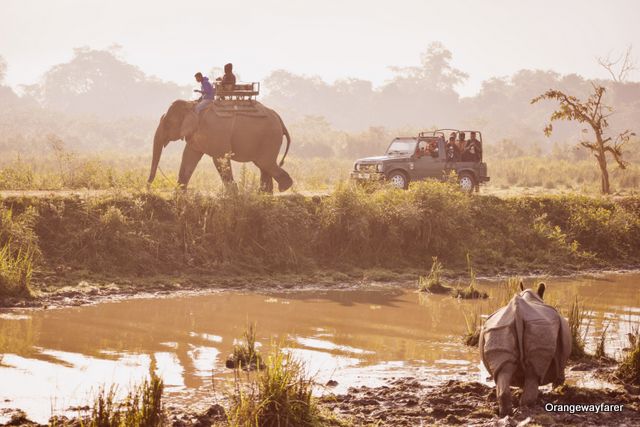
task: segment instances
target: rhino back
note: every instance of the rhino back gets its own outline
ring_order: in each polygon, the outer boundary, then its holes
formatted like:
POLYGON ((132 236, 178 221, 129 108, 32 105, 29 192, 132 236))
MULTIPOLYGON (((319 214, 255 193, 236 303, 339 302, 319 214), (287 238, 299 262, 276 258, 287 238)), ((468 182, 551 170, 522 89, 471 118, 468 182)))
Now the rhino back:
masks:
MULTIPOLYGON (((541 382, 545 378, 552 363, 566 351, 558 349, 558 343, 564 342, 564 337, 558 340, 563 319, 553 308, 543 303, 541 299, 526 291, 521 295, 514 296, 508 304, 497 311, 487 319, 481 332, 480 347, 483 363, 494 379, 497 374, 506 363, 515 363, 521 375, 523 368, 531 368, 541 382)), ((565 360, 558 360, 560 368, 564 369, 565 360)))

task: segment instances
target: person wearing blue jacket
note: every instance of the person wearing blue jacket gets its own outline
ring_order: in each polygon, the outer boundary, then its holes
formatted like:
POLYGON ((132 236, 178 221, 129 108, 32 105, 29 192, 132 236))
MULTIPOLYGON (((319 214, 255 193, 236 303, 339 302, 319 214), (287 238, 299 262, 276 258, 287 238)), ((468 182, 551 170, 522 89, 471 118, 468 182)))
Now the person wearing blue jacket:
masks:
POLYGON ((201 72, 197 72, 195 75, 195 80, 201 84, 201 89, 194 91, 201 93, 201 97, 199 103, 196 105, 195 110, 198 114, 208 106, 214 99, 215 93, 215 89, 209 81, 208 77, 204 77, 201 72))

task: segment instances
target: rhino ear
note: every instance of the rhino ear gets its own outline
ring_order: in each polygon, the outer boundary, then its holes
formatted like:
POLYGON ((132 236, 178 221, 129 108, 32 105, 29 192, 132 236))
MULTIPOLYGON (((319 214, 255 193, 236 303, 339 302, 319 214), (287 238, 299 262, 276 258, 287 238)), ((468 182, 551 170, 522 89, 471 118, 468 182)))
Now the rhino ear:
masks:
POLYGON ((524 291, 524 285, 522 280, 520 280, 519 286, 521 291, 524 291))
POLYGON ((538 285, 537 292, 538 296, 542 299, 546 288, 545 284, 542 282, 541 281, 538 285))
POLYGON ((190 111, 186 113, 181 125, 180 132, 180 137, 185 138, 191 135, 196 131, 198 124, 198 116, 194 111, 190 111))

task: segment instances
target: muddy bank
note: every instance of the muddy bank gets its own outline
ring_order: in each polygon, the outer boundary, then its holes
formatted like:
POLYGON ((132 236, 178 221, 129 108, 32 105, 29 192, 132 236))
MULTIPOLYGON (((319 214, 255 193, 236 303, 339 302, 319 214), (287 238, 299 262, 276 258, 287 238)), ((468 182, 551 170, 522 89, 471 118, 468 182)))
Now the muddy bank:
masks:
POLYGON ((541 392, 536 406, 529 408, 518 408, 519 390, 514 389, 515 405, 514 415, 501 419, 497 415, 498 407, 495 396, 495 388, 480 383, 452 380, 437 386, 424 386, 415 378, 396 379, 385 386, 375 388, 363 387, 350 389, 348 394, 322 397, 322 404, 340 416, 351 418, 355 425, 412 426, 429 424, 444 425, 493 426, 548 425, 605 426, 640 425, 640 396, 634 395, 622 390, 589 389, 565 385, 554 390, 541 392), (545 404, 611 404, 624 405, 622 412, 581 413, 557 412, 545 411, 545 404))
MULTIPOLYGON (((282 274, 254 275, 232 274, 185 276, 178 277, 162 276, 147 278, 122 278, 114 280, 105 277, 86 275, 82 272, 71 272, 63 270, 38 273, 34 274, 38 284, 34 285, 31 296, 0 296, 0 308, 21 308, 44 309, 88 305, 136 298, 165 297, 205 294, 213 292, 235 291, 246 292, 277 292, 296 291, 373 289, 383 287, 395 287, 407 289, 416 289, 418 277, 424 273, 420 270, 410 269, 399 271, 376 269, 367 270, 355 269, 347 273, 327 270, 318 271, 313 274, 282 274)), ((593 269, 563 274, 546 275, 545 280, 627 274, 636 274, 640 272, 640 266, 629 266, 624 269, 613 270, 605 269, 593 269)), ((510 276, 517 276, 527 280, 533 280, 546 274, 542 270, 508 271, 501 275, 477 277, 481 282, 498 282, 510 276)), ((450 286, 466 286, 468 280, 467 271, 447 273, 443 282, 450 286)))
MULTIPOLYGON (((497 416, 498 407, 495 396, 495 387, 475 382, 452 380, 434 386, 425 385, 415 378, 394 379, 381 387, 368 387, 350 388, 348 393, 340 395, 325 395, 318 401, 322 408, 334 415, 335 419, 325 425, 360 426, 416 426, 420 425, 511 426, 555 426, 559 425, 576 426, 640 426, 640 396, 631 394, 623 389, 593 389, 564 385, 553 390, 542 389, 536 405, 529 408, 519 408, 518 403, 520 391, 513 388, 514 410, 512 415, 501 419, 497 416), (545 410, 545 405, 622 405, 622 411, 607 411, 603 406, 601 412, 572 412, 566 407, 562 410, 545 410)), ((189 412, 167 403, 172 408, 165 411, 165 425, 179 427, 228 426, 224 407, 217 402, 202 412, 189 412)), ((3 426, 42 426, 29 420, 26 414, 18 410, 8 410, 2 415, 12 418, 3 426)), ((81 426, 80 420, 63 417, 56 420, 58 425, 81 426)))

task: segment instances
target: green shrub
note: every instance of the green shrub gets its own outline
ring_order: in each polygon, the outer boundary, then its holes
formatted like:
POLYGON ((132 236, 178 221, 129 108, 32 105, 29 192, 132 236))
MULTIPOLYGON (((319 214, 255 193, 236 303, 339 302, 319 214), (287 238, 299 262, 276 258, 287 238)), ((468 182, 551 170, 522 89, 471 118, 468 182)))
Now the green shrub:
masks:
POLYGON ((103 388, 99 390, 92 406, 90 416, 80 418, 82 426, 91 427, 155 427, 163 425, 163 409, 162 398, 164 387, 163 382, 154 372, 152 367, 150 378, 129 392, 124 400, 120 402, 116 401, 116 390, 114 386, 107 390, 103 388))
POLYGON ((0 248, 0 297, 6 296, 19 297, 27 297, 31 296, 31 279, 33 271, 32 262, 32 253, 28 251, 24 252, 20 251, 15 255, 12 253, 10 243, 0 248))
POLYGON ((585 357, 586 354, 585 349, 585 338, 588 332, 588 322, 585 327, 585 321, 587 318, 587 313, 583 303, 579 300, 578 296, 576 296, 569 310, 568 321, 572 339, 571 359, 579 359, 585 357))
POLYGON ((264 365, 262 357, 257 348, 256 333, 256 327, 255 323, 249 323, 243 334, 245 340, 240 344, 234 345, 233 352, 231 356, 227 360, 225 365, 229 368, 238 368, 246 370, 264 369, 264 365))
POLYGON ((275 346, 266 359, 266 366, 264 370, 259 371, 257 378, 244 385, 237 375, 234 391, 230 399, 230 406, 227 412, 230 426, 257 427, 298 426, 302 427, 323 425, 321 421, 321 413, 312 394, 313 379, 308 377, 305 372, 302 363, 289 353, 284 353, 279 347, 275 346))
POLYGON ((439 262, 437 257, 433 257, 431 269, 428 275, 419 277, 419 284, 418 288, 420 292, 427 292, 437 294, 446 294, 451 292, 453 290, 449 287, 445 286, 441 283, 441 277, 443 268, 441 262, 439 262))
POLYGON ((637 326, 633 331, 628 334, 629 346, 623 358, 616 371, 616 376, 625 382, 640 385, 640 330, 637 326))

